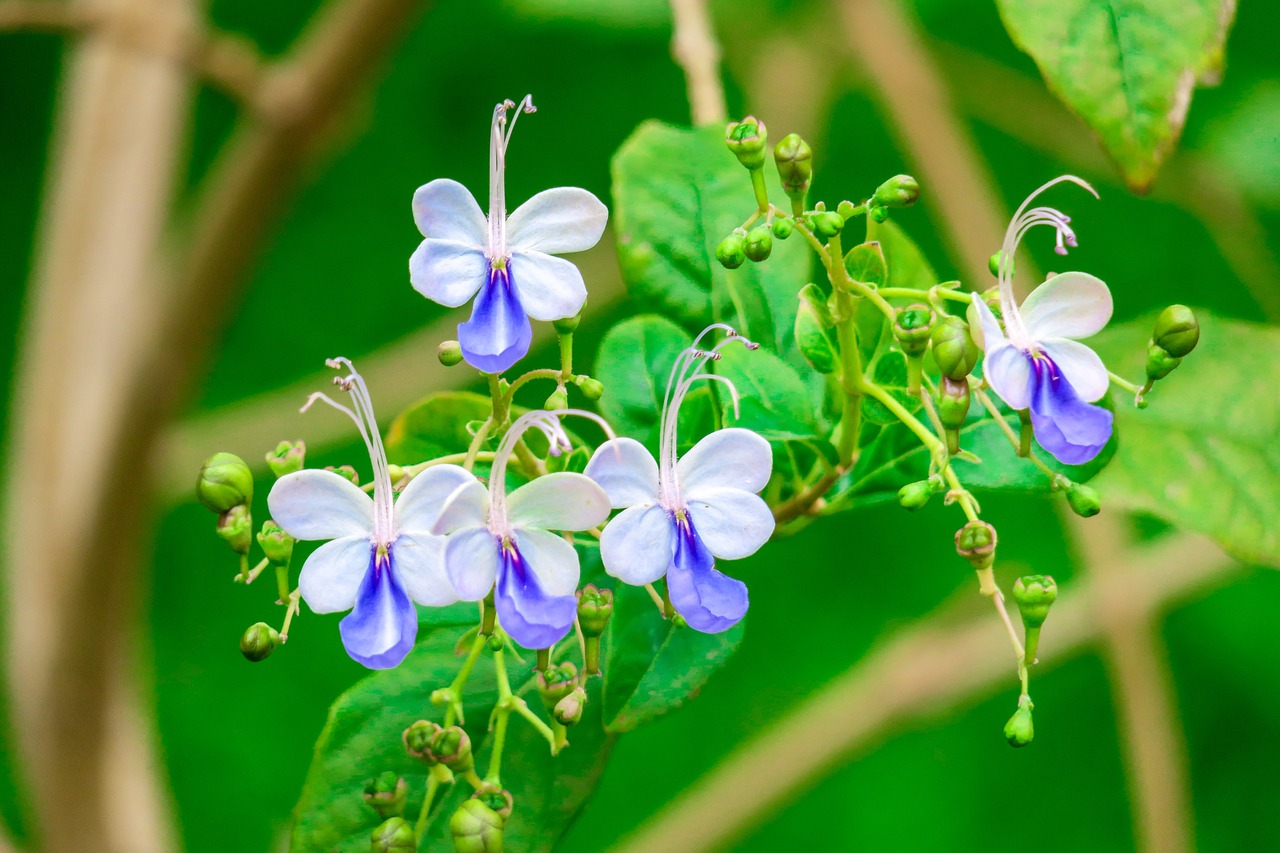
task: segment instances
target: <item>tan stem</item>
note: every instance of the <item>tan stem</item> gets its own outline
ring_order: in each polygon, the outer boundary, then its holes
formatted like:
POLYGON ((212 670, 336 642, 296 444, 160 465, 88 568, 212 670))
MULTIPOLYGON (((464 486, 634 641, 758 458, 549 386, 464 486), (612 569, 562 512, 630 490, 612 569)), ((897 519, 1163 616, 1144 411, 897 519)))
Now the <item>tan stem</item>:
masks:
POLYGON ((727 113, 724 90, 720 75, 720 48, 715 36, 706 0, 670 0, 674 26, 672 49, 673 56, 684 71, 693 124, 697 126, 726 121, 727 113))

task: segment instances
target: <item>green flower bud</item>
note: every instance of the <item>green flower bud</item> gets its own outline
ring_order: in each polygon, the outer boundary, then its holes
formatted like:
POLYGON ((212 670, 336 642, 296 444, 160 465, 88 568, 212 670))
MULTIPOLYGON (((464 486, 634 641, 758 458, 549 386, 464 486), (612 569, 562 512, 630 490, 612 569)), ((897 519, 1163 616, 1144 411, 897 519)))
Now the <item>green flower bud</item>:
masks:
POLYGON ((958 555, 970 562, 975 570, 982 570, 992 567, 998 538, 995 528, 988 523, 978 520, 967 522, 955 535, 955 544, 958 555))
POLYGON ((936 490, 935 484, 929 480, 922 480, 905 485, 898 491, 898 499, 901 506, 913 511, 923 507, 929 502, 936 490))
POLYGON ((595 401, 599 400, 603 395, 605 390, 603 385, 600 381, 585 375, 580 375, 576 377, 575 382, 583 394, 588 400, 595 401))
POLYGON ((552 711, 558 702, 570 693, 577 685, 577 667, 571 662, 565 662, 557 666, 552 666, 536 674, 535 683, 539 694, 548 712, 552 711))
POLYGON ((302 469, 305 463, 305 443, 300 438, 297 442, 280 441, 273 452, 268 452, 265 456, 265 461, 275 477, 279 478, 302 469))
POLYGON ((784 137, 774 148, 774 159, 785 193, 796 204, 802 206, 810 185, 812 174, 812 148, 797 134, 792 133, 784 137))
POLYGON ((284 566, 290 563, 294 545, 294 539, 272 520, 266 520, 257 536, 257 540, 269 562, 276 566, 284 566))
POLYGON ((745 243, 744 249, 746 257, 753 262, 762 262, 770 256, 772 249, 772 236, 771 229, 765 225, 761 225, 754 228, 748 233, 745 243))
POLYGON ((916 303, 905 307, 901 307, 896 310, 893 328, 893 334, 903 352, 909 356, 921 356, 927 348, 931 334, 931 329, 934 319, 934 312, 926 305, 916 303))
POLYGON ((774 220, 772 224, 772 230, 773 236, 779 240, 785 240, 790 237, 794 230, 794 221, 788 217, 781 217, 774 220))
POLYGON ((868 214, 873 221, 879 224, 886 222, 889 217, 889 212, 887 208, 878 206, 872 206, 868 208, 868 214))
POLYGON ((506 644, 505 637, 501 634, 496 632, 489 635, 486 641, 488 647, 491 652, 498 652, 504 650, 506 644))
POLYGON ((1033 704, 1029 699, 1024 702, 1020 700, 1018 708, 1006 724, 1004 728, 1004 734, 1010 745, 1016 748, 1024 747, 1032 743, 1034 736, 1032 713, 1033 704))
POLYGON ((1200 334, 1200 327, 1194 312, 1186 305, 1174 304, 1164 309, 1156 320, 1152 341, 1172 357, 1180 359, 1189 354, 1197 345, 1200 334))
POLYGON ((1019 578, 1013 586, 1013 597, 1018 606, 1025 627, 1032 629, 1042 627, 1057 596, 1057 585, 1051 576, 1030 575, 1019 578))
POLYGON ((942 375, 954 380, 964 379, 973 369, 979 359, 982 351, 972 339, 967 323, 959 317, 951 315, 945 315, 933 327, 931 336, 934 359, 942 375))
POLYGON ((224 513, 236 506, 251 504, 253 492, 253 475, 246 463, 237 455, 226 452, 219 452, 208 458, 201 467, 196 486, 196 496, 207 508, 216 513, 224 513))
POLYGON ((558 722, 567 727, 571 727, 581 720, 587 697, 584 689, 580 685, 558 702, 552 710, 552 715, 558 722))
POLYGON ((741 121, 729 123, 726 130, 726 145, 742 165, 752 171, 762 168, 766 159, 767 130, 765 124, 752 116, 748 116, 741 121))
POLYGON ((351 481, 355 485, 360 486, 360 479, 358 474, 352 466, 348 465, 342 465, 340 466, 326 466, 325 470, 336 473, 351 481))
POLYGON ((433 765, 437 762, 430 752, 431 739, 442 729, 436 723, 426 720, 418 720, 403 731, 402 738, 406 751, 411 757, 418 759, 429 765, 433 765))
POLYGON ((612 613, 614 605, 614 595, 611 589, 599 589, 590 583, 577 593, 578 605, 577 611, 580 627, 585 637, 599 637, 604 633, 612 613))
POLYGON ((240 651, 247 660, 254 662, 259 662, 269 657, 274 650, 280 643, 279 633, 275 629, 263 622, 258 622, 246 629, 240 640, 240 651))
POLYGON ((253 538, 253 528, 251 513, 246 505, 237 505, 219 516, 216 532, 237 554, 248 555, 253 538))
POLYGON ((919 198, 919 188, 918 183, 914 177, 907 175, 897 175, 881 184, 875 192, 872 201, 876 207, 885 208, 895 208, 908 207, 914 204, 919 198))
POLYGON ((443 764, 453 771, 464 772, 475 767, 469 735, 460 727, 456 725, 441 729, 431 737, 428 747, 428 753, 435 763, 443 764))
POLYGON ((512 814, 514 802, 512 795, 509 791, 491 786, 486 786, 474 794, 473 798, 478 800, 491 809, 501 818, 505 821, 512 814))
POLYGON ((449 826, 456 853, 503 853, 503 828, 506 820, 489 806, 477 798, 473 797, 464 802, 450 819, 449 826))
POLYGON ((716 250, 716 257, 718 262, 727 269, 735 269, 741 266, 746 260, 745 247, 745 234, 741 232, 741 229, 737 229, 721 241, 716 250))
MULTIPOLYGON (((1002 251, 998 251, 989 257, 988 266, 990 272, 993 277, 999 277, 999 267, 1002 256, 1002 251)), ((1009 275, 1013 277, 1015 270, 1012 260, 1009 267, 1009 275)))
POLYGON ((407 796, 407 785, 404 779, 392 771, 385 771, 367 783, 363 792, 364 802, 368 805, 384 820, 400 816, 403 812, 407 796))
POLYGON ((1181 362, 1181 358, 1175 357, 1165 350, 1158 344, 1153 342, 1149 344, 1146 365, 1146 376, 1152 381, 1162 379, 1169 375, 1181 362))
POLYGON ((569 404, 567 390, 562 384, 556 388, 549 396, 546 400, 543 407, 547 411, 557 411, 567 409, 569 404))
POLYGON ((1084 484, 1073 483, 1067 488, 1066 495, 1069 506, 1078 516, 1086 518, 1096 515, 1101 511, 1100 498, 1096 490, 1084 484))
POLYGON ((464 358, 461 350, 460 343, 456 340, 448 340, 439 344, 437 351, 437 357, 439 361, 443 366, 450 367, 455 366, 463 362, 464 358))
POLYGON ((562 335, 575 333, 580 323, 582 314, 582 310, 585 310, 585 302, 584 309, 580 309, 578 313, 571 317, 559 319, 553 321, 553 326, 558 334, 562 335))
POLYGON ((373 831, 371 838, 371 853, 414 853, 417 849, 417 840, 415 836, 413 826, 401 817, 391 817, 373 831))
POLYGON ((815 235, 822 241, 826 241, 839 234, 844 226, 844 220, 838 213, 829 211, 818 211, 810 216, 810 225, 815 235))
POLYGON ((938 386, 938 417, 944 428, 948 452, 954 455, 960 452, 959 431, 964 425, 971 403, 971 395, 968 381, 965 377, 956 381, 943 375, 938 386))

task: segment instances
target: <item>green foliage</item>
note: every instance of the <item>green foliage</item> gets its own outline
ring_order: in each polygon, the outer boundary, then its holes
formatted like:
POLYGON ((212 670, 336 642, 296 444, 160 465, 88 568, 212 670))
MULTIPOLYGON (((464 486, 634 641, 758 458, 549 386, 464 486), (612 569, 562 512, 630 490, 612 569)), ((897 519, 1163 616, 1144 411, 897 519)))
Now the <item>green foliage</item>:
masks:
POLYGON ((1195 85, 1221 75, 1225 41, 1235 13, 1235 0, 999 0, 1000 11, 1015 42, 1035 59, 1049 87, 1095 131, 1133 189, 1141 191, 1148 189, 1181 133, 1195 85))
POLYGON ((469 392, 444 392, 429 396, 400 414, 387 430, 385 441, 389 461, 393 464, 408 465, 466 450, 472 439, 472 429, 487 418, 492 407, 489 397, 469 392))
POLYGON ((691 343, 689 333, 668 319, 654 315, 644 315, 623 320, 608 331, 599 348, 594 374, 608 389, 600 401, 600 410, 618 432, 635 438, 656 451, 659 425, 668 377, 676 358, 691 343))

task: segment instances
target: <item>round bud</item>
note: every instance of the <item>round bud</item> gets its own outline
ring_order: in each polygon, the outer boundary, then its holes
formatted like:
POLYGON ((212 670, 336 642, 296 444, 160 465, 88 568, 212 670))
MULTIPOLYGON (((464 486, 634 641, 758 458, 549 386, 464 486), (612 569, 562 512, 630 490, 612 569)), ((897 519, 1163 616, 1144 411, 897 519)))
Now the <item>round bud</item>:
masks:
POLYGON ((401 817, 391 817, 374 830, 371 836, 371 853, 414 853, 417 849, 417 840, 415 836, 413 826, 401 817))
POLYGON ((505 821, 512 814, 514 802, 512 794, 508 790, 487 786, 474 793, 473 797, 487 806, 505 821))
POLYGON ((844 226, 844 220, 838 213, 829 211, 820 211, 814 213, 810 218, 811 229, 820 240, 826 241, 839 234, 844 226))
POLYGON ((196 486, 196 496, 207 508, 216 513, 224 513, 236 506, 250 504, 253 492, 253 475, 246 463, 237 455, 227 452, 219 452, 209 457, 201 466, 196 486))
POLYGON ((1084 484, 1073 483, 1067 488, 1066 495, 1069 506, 1078 516, 1086 518, 1096 515, 1101 511, 1100 498, 1096 490, 1084 484))
POLYGON ((431 737, 428 747, 428 753, 435 763, 440 763, 457 772, 464 772, 473 768, 474 764, 470 739, 462 728, 456 725, 440 729, 431 737))
POLYGON ((745 235, 741 234, 739 229, 721 241, 716 250, 716 257, 718 262, 727 269, 735 269, 741 266, 746 260, 745 247, 745 235))
POLYGON ((457 340, 448 340, 440 343, 437 349, 437 357, 439 361, 443 366, 450 367, 460 364, 464 359, 461 349, 460 344, 457 340))
POLYGON ((1010 745, 1016 748, 1024 747, 1032 743, 1034 736, 1032 713, 1033 704, 1028 700, 1019 702, 1019 707, 1004 727, 1004 734, 1010 745))
MULTIPOLYGON (((989 270, 992 276, 999 277, 999 268, 1002 256, 1002 251, 998 251, 990 256, 988 263, 989 270)), ((1011 260, 1008 271, 1011 278, 1015 271, 1013 262, 1011 260)))
POLYGON ((614 595, 611 589, 599 589, 592 584, 588 584, 577 593, 578 599, 577 613, 581 629, 585 637, 597 637, 602 635, 606 628, 614 608, 614 595))
POLYGON ((881 184, 875 192, 872 202, 876 207, 887 208, 895 207, 899 208, 912 206, 919 199, 919 185, 914 177, 907 175, 897 175, 881 184))
POLYGON ((403 813, 407 794, 407 782, 393 771, 385 771, 367 783, 363 792, 363 801, 374 810, 380 818, 386 819, 399 816, 403 813))
POLYGON ((418 720, 403 731, 402 738, 406 751, 411 757, 418 759, 429 765, 435 765, 436 759, 429 753, 431 740, 441 729, 436 723, 426 720, 418 720))
POLYGON ((1189 354, 1197 345, 1200 334, 1200 327, 1194 312, 1186 305, 1174 304, 1164 309, 1156 319, 1152 341, 1172 357, 1180 359, 1189 354))
POLYGON ((552 710, 552 715, 558 722, 567 727, 571 727, 581 720, 587 697, 584 689, 580 686, 574 689, 557 703, 552 710))
POLYGON ((456 853, 501 853, 503 846, 503 828, 506 820, 492 808, 474 796, 463 803, 450 819, 449 826, 456 853))
POLYGON ((966 523, 955 535, 955 544, 958 555, 970 562, 975 570, 988 569, 993 564, 998 537, 994 526, 977 519, 966 523))
POLYGON ((959 430, 965 423, 971 404, 971 397, 969 384, 966 378, 956 380, 943 376, 938 387, 938 417, 946 430, 959 430))
POLYGON ((935 491, 935 485, 930 480, 922 480, 905 485, 898 491, 898 498, 900 505, 907 509, 914 511, 923 507, 929 502, 935 491))
POLYGON ((246 505, 237 505, 219 516, 216 529, 217 534, 238 554, 248 555, 253 538, 252 521, 251 513, 246 505))
POLYGON ((952 315, 945 315, 934 325, 931 335, 934 360, 943 376, 956 380, 964 379, 974 368, 982 352, 970 335, 968 325, 962 318, 952 315))
POLYGON ((881 224, 887 221, 889 217, 889 212, 887 208, 878 206, 872 206, 868 208, 868 213, 871 219, 876 223, 881 224))
POLYGON ((498 652, 504 650, 506 643, 505 638, 500 632, 494 632, 488 636, 486 642, 488 647, 491 652, 498 652))
POLYGON ((570 334, 574 333, 580 324, 583 309, 580 309, 578 313, 571 317, 558 319, 553 321, 553 326, 557 333, 561 335, 570 334))
POLYGON ((812 148, 797 134, 792 133, 784 137, 774 148, 774 159, 784 190, 791 200, 802 203, 808 190, 812 176, 812 148))
POLYGON ((781 217, 774 220, 772 224, 772 230, 773 236, 780 240, 785 240, 790 237, 794 229, 794 221, 788 217, 781 217))
POLYGON ((552 711, 557 703, 571 692, 577 685, 577 667, 571 662, 565 662, 557 666, 551 666, 544 670, 536 673, 535 683, 539 694, 547 710, 552 711))
POLYGON ((1146 374, 1149 380, 1157 380, 1165 378, 1181 363, 1181 359, 1170 354, 1158 344, 1151 342, 1148 347, 1146 366, 1146 374))
POLYGON ((266 453, 265 460, 274 476, 278 478, 303 469, 305 461, 305 443, 300 438, 297 442, 280 441, 274 451, 266 453))
POLYGON ((762 262, 770 256, 772 249, 772 234, 769 226, 761 225, 754 228, 748 233, 744 247, 745 257, 754 262, 762 262))
POLYGON ((569 404, 567 390, 564 385, 560 385, 552 392, 546 400, 543 406, 544 410, 549 411, 557 411, 567 409, 569 404))
POLYGON ((280 635, 275 629, 263 622, 258 622, 246 629, 240 640, 240 651, 247 660, 254 662, 258 662, 268 658, 280 642, 280 635))
POLYGON ((893 334, 903 352, 910 356, 921 356, 927 348, 931 334, 931 329, 934 319, 934 311, 924 304, 916 303, 905 307, 900 307, 896 310, 893 328, 893 334))
POLYGON ((837 204, 837 211, 846 222, 854 216, 856 208, 852 202, 848 200, 843 200, 837 204))
POLYGON ((743 166, 753 171, 763 167, 766 155, 767 131, 765 124, 752 116, 748 116, 741 121, 730 123, 726 129, 726 145, 743 166))
POLYGON ((339 475, 349 480, 356 486, 360 486, 360 480, 358 472, 351 465, 342 465, 340 466, 326 466, 324 470, 330 471, 339 475))
POLYGON ((583 394, 588 400, 595 401, 599 400, 603 395, 605 390, 603 385, 600 381, 585 375, 578 375, 575 382, 583 394))
POLYGON ((1018 579, 1013 586, 1013 597, 1018 606, 1024 625, 1029 628, 1039 628, 1046 620, 1051 606, 1056 599, 1057 591, 1056 583, 1052 577, 1041 575, 1028 575, 1018 579))
POLYGON ((257 540, 269 562, 275 566, 287 566, 290 562, 294 545, 294 539, 272 520, 266 520, 257 536, 257 540))

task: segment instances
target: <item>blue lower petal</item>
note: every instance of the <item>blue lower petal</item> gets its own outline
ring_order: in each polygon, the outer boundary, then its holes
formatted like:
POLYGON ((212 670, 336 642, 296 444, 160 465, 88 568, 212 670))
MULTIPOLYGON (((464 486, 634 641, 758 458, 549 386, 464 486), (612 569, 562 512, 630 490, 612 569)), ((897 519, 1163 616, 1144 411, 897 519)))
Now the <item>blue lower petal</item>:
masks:
POLYGON ((1031 420, 1035 436, 1040 445, 1062 463, 1074 465, 1082 464, 1095 458, 1111 438, 1113 427, 1113 413, 1101 407, 1081 401, 1066 377, 1051 359, 1041 355, 1031 358, 1031 372, 1029 393, 1031 420))
POLYGON ((745 584, 716 570, 714 558, 700 538, 687 512, 682 519, 672 516, 676 537, 676 550, 666 575, 669 596, 673 606, 691 628, 706 633, 719 633, 735 625, 745 614, 748 608, 748 592, 745 584))
POLYGON ((575 619, 577 607, 576 595, 550 596, 542 588, 535 574, 524 560, 517 547, 513 543, 502 549, 494 593, 495 608, 501 627, 520 645, 528 649, 543 649, 551 647, 568 633, 575 619))
POLYGON ((340 635, 350 657, 370 669, 385 669, 394 667, 402 661, 415 642, 418 626, 417 611, 396 575, 393 556, 390 550, 381 560, 373 550, 368 568, 358 590, 354 608, 340 623, 340 635))
POLYGON ((488 279, 475 299, 471 318, 458 326, 459 342, 465 360, 474 367, 487 373, 503 373, 528 353, 532 335, 531 324, 512 282, 509 265, 500 269, 490 268, 488 279))

